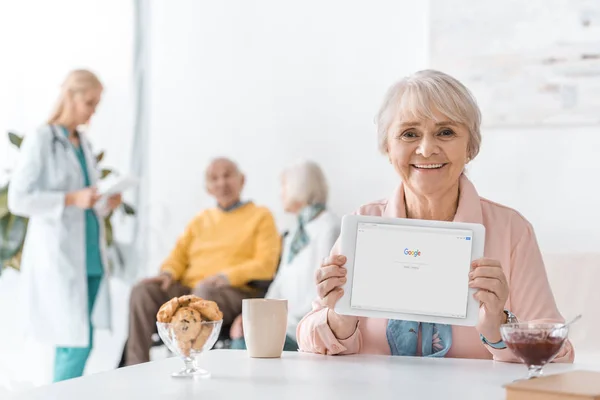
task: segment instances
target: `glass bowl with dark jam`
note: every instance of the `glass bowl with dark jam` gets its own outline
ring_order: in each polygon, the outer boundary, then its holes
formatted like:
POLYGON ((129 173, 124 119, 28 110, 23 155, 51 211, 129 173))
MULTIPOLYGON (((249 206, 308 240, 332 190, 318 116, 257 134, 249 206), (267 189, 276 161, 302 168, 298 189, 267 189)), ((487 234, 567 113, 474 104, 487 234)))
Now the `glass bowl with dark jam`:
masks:
POLYGON ((501 326, 501 333, 503 340, 509 349, 528 367, 529 371, 528 379, 534 378, 542 376, 542 370, 545 365, 553 360, 558 354, 562 348, 567 338, 569 329, 562 323, 546 323, 525 322, 521 323, 507 324, 501 326))

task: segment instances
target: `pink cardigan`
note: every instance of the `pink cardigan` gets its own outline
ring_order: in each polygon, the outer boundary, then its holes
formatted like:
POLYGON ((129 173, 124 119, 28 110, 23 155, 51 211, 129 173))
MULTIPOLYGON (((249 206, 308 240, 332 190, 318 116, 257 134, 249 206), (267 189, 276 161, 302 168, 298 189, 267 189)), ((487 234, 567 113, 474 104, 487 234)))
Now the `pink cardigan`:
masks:
MULTIPOLYGON (((506 308, 510 310, 522 321, 544 320, 558 322, 565 322, 557 308, 547 277, 541 254, 531 224, 516 211, 480 197, 471 182, 463 175, 460 179, 460 198, 454 221, 480 223, 487 229, 484 256, 500 260, 507 278, 510 290, 506 308)), ((327 310, 314 301, 312 311, 303 318, 297 329, 298 342, 301 351, 332 355, 361 353, 389 355, 390 351, 386 336, 387 319, 360 318, 357 329, 349 338, 342 340, 335 337, 327 322, 327 310)), ((484 345, 480 340, 477 330, 473 327, 454 326, 452 330, 453 336, 453 344, 446 357, 458 358, 489 359, 512 362, 518 361, 509 349, 497 350, 484 345)), ((404 190, 401 184, 390 199, 372 203, 362 206, 357 213, 361 215, 369 215, 405 218, 404 190)), ((567 342, 554 362, 573 362, 574 352, 571 342, 567 342)), ((338 254, 338 244, 332 249, 332 254, 338 254)))

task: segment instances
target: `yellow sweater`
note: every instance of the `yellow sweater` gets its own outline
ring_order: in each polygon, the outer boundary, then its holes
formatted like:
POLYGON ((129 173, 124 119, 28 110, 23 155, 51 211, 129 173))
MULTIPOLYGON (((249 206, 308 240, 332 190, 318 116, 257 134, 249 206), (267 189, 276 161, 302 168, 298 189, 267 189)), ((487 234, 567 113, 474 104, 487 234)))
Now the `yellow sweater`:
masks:
POLYGON ((228 213, 217 208, 205 210, 193 219, 162 266, 161 270, 169 272, 184 285, 192 287, 205 278, 219 274, 225 274, 232 286, 242 287, 252 280, 265 280, 272 279, 276 271, 281 249, 281 240, 270 210, 248 203, 228 213))

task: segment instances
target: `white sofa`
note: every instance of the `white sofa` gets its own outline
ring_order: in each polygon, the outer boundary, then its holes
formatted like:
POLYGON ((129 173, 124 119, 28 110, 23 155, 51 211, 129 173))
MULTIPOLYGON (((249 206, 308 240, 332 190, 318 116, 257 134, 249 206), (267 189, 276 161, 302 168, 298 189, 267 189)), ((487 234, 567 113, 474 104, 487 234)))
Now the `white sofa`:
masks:
POLYGON ((544 259, 548 276, 559 310, 566 319, 572 318, 578 314, 582 314, 583 318, 573 325, 570 335, 571 340, 575 348, 576 362, 600 361, 600 253, 560 254, 548 252, 544 254, 544 259))

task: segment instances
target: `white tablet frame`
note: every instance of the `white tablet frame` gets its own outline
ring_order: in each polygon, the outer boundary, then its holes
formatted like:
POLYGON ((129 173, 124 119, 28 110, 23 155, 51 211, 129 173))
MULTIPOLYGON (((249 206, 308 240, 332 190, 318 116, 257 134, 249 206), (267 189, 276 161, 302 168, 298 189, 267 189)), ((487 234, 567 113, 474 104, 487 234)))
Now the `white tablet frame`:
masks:
MULTIPOLYGON (((483 257, 485 241, 485 228, 482 224, 470 223, 434 221, 400 218, 354 215, 347 215, 342 218, 340 245, 341 253, 348 259, 344 267, 348 269, 347 282, 343 285, 344 293, 341 299, 336 303, 335 312, 339 314, 367 317, 436 323, 465 326, 474 326, 478 323, 480 302, 473 298, 476 289, 469 288, 469 294, 467 302, 467 313, 466 318, 457 318, 441 316, 374 310, 352 308, 351 304, 354 270, 354 259, 355 255, 358 223, 371 223, 433 228, 456 229, 465 229, 473 231, 471 261, 483 257)), ((465 275, 466 280, 470 279, 465 275)))

